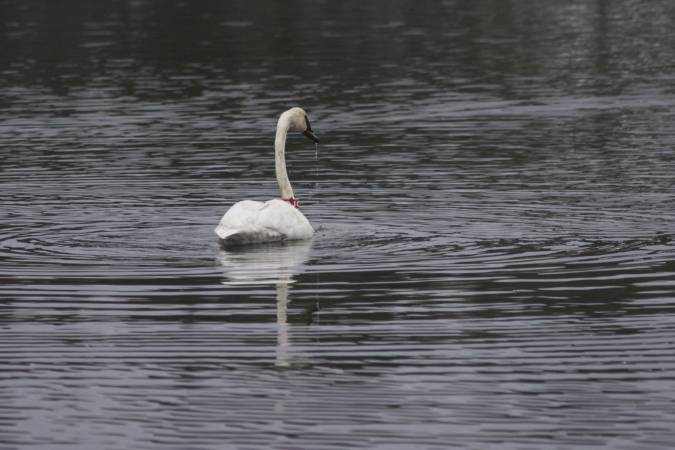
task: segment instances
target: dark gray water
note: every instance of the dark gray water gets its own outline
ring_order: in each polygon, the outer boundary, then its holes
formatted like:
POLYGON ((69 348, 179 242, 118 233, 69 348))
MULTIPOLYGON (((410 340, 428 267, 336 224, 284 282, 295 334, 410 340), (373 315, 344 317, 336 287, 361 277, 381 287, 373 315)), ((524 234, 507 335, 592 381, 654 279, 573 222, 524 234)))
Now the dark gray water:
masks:
POLYGON ((625 449, 672 448, 675 434, 675 3, 668 1, 356 1, 53 2, 35 0, 0 4, 0 449, 334 449, 338 448, 625 449), (319 232, 312 242, 226 251, 219 249, 213 229, 230 204, 248 198, 263 200, 278 196, 273 167, 272 139, 278 113, 295 104, 307 109, 322 143, 316 161, 313 143, 292 135, 288 144, 289 172, 304 212, 319 232))

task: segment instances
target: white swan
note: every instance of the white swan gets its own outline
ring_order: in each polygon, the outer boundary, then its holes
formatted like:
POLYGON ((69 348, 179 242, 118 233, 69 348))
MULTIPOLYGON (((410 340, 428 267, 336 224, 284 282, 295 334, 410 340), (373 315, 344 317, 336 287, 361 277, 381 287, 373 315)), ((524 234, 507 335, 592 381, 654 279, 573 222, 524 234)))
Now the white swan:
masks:
POLYGON ((275 141, 275 166, 276 176, 281 193, 281 199, 275 199, 264 202, 246 200, 236 203, 225 213, 215 231, 223 244, 236 243, 234 244, 308 239, 313 236, 314 230, 307 219, 299 210, 299 202, 295 197, 287 174, 285 162, 285 145, 288 131, 299 131, 315 142, 319 142, 312 130, 307 115, 303 109, 295 107, 282 113, 278 120, 275 141))

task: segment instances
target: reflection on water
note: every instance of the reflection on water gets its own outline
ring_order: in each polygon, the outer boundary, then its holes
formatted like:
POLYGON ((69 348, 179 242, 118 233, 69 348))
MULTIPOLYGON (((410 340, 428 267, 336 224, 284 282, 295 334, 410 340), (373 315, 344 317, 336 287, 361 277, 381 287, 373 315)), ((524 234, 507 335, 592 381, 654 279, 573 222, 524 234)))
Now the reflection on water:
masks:
POLYGON ((297 356, 293 354, 289 337, 288 309, 289 297, 289 286, 293 281, 293 274, 301 272, 304 264, 308 261, 312 240, 283 243, 279 244, 266 244, 236 247, 221 251, 218 257, 219 264, 223 267, 226 280, 224 284, 229 285, 234 284, 255 285, 271 283, 275 285, 276 291, 277 348, 275 365, 279 367, 290 367, 300 361, 297 356))
POLYGON ((675 204, 675 123, 672 63, 675 57, 675 3, 667 0, 483 1, 300 1, 106 2, 28 0, 0 3, 0 385, 0 447, 37 449, 406 448, 671 448, 675 415, 675 204), (277 197, 272 148, 277 114, 293 105, 305 106, 322 141, 319 160, 301 135, 288 137, 287 165, 304 213, 318 230, 313 242, 222 250, 212 229, 235 201, 277 197))
POLYGON ((291 241, 283 243, 277 243, 254 245, 245 245, 229 247, 220 251, 217 258, 218 263, 224 270, 225 280, 223 284, 227 285, 238 284, 262 284, 269 283, 276 284, 281 283, 286 284, 293 283, 293 275, 302 272, 310 256, 312 240, 306 241, 291 241))

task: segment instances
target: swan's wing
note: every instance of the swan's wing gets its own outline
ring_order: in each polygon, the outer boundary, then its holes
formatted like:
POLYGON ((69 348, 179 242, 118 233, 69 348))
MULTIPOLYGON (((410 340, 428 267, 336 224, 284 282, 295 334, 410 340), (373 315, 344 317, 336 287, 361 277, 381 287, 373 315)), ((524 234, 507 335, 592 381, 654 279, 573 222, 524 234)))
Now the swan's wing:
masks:
POLYGON ((235 203, 225 214, 216 228, 215 231, 220 239, 232 243, 242 243, 275 240, 281 240, 285 237, 275 229, 268 229, 265 225, 260 222, 260 212, 266 207, 266 203, 248 200, 235 203))
POLYGON ((284 240, 287 236, 278 229, 274 227, 269 227, 268 220, 261 220, 261 211, 267 208, 267 203, 249 200, 245 200, 237 203, 228 210, 221 220, 215 231, 219 238, 230 243, 242 243, 272 241, 284 240))
POLYGON ((219 223, 218 228, 244 229, 250 226, 255 226, 260 210, 264 208, 265 204, 261 202, 248 200, 244 200, 233 205, 224 215, 219 223))
POLYGON ((286 202, 278 199, 274 199, 265 203, 265 207, 260 210, 258 223, 266 228, 283 234, 290 240, 310 238, 313 235, 314 231, 306 217, 297 209, 286 202))

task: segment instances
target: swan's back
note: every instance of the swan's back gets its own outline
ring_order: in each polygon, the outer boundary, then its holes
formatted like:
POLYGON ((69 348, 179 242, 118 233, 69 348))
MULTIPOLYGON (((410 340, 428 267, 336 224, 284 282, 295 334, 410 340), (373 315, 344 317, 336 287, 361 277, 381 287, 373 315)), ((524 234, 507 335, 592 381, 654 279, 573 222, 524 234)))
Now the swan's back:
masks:
POLYGON ((263 202, 247 200, 236 203, 226 212, 215 231, 223 244, 242 244, 247 243, 307 239, 313 236, 314 231, 309 222, 301 212, 286 202, 278 199, 263 202))

